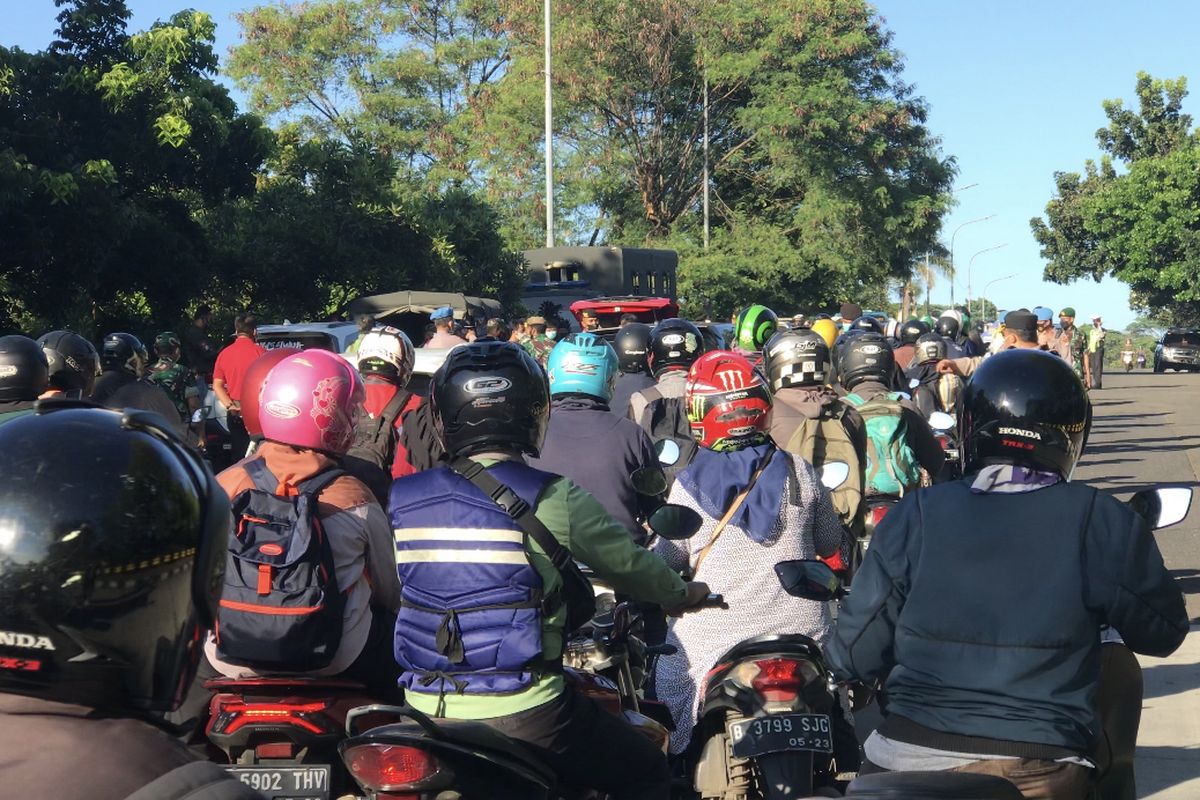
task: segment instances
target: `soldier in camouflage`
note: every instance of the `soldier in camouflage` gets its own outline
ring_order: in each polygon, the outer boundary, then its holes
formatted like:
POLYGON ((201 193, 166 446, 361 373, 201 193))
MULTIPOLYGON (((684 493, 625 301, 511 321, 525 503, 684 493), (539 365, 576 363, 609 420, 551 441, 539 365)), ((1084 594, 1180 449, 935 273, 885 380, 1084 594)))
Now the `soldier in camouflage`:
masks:
POLYGON ((549 354, 555 346, 555 342, 547 336, 547 320, 540 316, 533 316, 526 319, 526 327, 529 338, 521 343, 527 352, 545 368, 549 354))
POLYGON ((1067 363, 1071 364, 1077 376, 1084 381, 1085 388, 1089 385, 1087 363, 1085 356, 1087 348, 1087 336, 1074 324, 1075 316, 1075 308, 1067 307, 1060 310, 1060 330, 1051 343, 1050 349, 1058 353, 1067 363))
MULTIPOLYGON (((181 346, 179 338, 172 332, 166 330, 156 337, 154 346, 158 359, 149 369, 147 379, 162 389, 175 405, 182 422, 194 428, 192 421, 193 415, 200 407, 200 399, 196 376, 193 370, 179 363, 181 346)), ((190 432, 198 435, 197 431, 190 432)))

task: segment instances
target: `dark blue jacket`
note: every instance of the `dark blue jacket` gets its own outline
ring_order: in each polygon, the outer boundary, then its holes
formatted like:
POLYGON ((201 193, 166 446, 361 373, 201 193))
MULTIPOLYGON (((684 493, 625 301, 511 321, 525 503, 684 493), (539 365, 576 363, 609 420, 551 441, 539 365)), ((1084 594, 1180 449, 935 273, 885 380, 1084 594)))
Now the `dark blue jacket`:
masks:
POLYGON ((637 494, 630 475, 642 467, 658 467, 658 460, 649 437, 636 423, 609 412, 608 406, 598 400, 581 397, 560 397, 553 400, 548 429, 539 458, 527 460, 529 464, 537 469, 567 477, 594 496, 616 520, 628 529, 639 543, 646 535, 638 519, 658 505, 660 500, 637 494))
POLYGON ((623 417, 627 417, 631 395, 655 385, 655 380, 646 373, 621 373, 617 380, 613 396, 608 405, 613 414, 623 417))
POLYGON ((1182 593, 1172 578, 1144 521, 1116 499, 1079 483, 1062 483, 1025 494, 971 494, 969 478, 909 493, 881 522, 841 613, 827 654, 841 679, 886 680, 889 718, 879 730, 894 739, 959 751, 1035 757, 1091 751, 1098 728, 1093 702, 1099 671, 1100 626, 1110 623, 1134 652, 1164 657, 1180 646, 1189 628, 1182 593), (1000 746, 1013 741, 1043 746, 1048 752, 1000 746), (921 735, 912 736, 906 721, 920 726, 921 735), (931 740, 930 731, 954 735, 931 740))

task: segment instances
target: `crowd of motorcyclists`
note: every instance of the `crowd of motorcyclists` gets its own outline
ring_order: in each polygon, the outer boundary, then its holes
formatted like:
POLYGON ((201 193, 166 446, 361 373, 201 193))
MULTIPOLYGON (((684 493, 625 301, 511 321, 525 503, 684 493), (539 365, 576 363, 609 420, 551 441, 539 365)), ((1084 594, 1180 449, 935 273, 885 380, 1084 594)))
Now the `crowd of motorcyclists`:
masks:
POLYGON ((620 798, 668 798, 671 762, 648 741, 562 680, 563 642, 578 623, 579 561, 622 596, 667 612, 656 636, 670 645, 648 687, 672 712, 671 755, 688 751, 701 686, 722 652, 752 635, 801 633, 825 648, 834 680, 858 693, 880 688, 887 699, 885 723, 867 739, 860 766, 846 690, 836 728, 843 772, 967 770, 1006 777, 1029 798, 1085 799, 1100 766, 1096 697, 1104 625, 1134 651, 1164 656, 1178 647, 1189 628, 1182 597, 1142 519, 1111 497, 1069 480, 1091 429, 1090 388, 1101 388, 1104 328, 1078 329, 1074 310, 1022 309, 1005 313, 989 344, 966 311, 897 321, 846 302, 837 313, 781 318, 762 304, 737 311, 726 347, 711 347, 712 333, 683 318, 602 331, 595 317, 552 337, 542 316, 458 335, 450 315, 435 311, 428 346, 451 348, 425 395, 409 391, 416 349, 404 331, 369 320, 350 353, 261 348, 253 314, 237 316, 234 343, 218 352, 206 341, 207 308, 182 338, 167 331, 155 339, 156 362, 135 335, 113 332, 98 347, 70 331, 0 338, 0 746, 6 754, 1 796, 172 797, 249 797, 248 789, 194 760, 163 719, 190 726, 206 712, 206 678, 299 673, 351 679, 434 717, 480 720, 533 749, 565 782, 620 798), (772 572, 775 563, 821 558, 852 587, 835 619, 831 604, 789 596, 772 572), (197 414, 208 379, 229 420, 238 461, 214 477, 195 452, 197 414), (663 503, 693 510, 702 522, 687 538, 654 537, 645 522, 663 503), (88 766, 45 792, 56 755, 50 741, 87 755, 88 766), (846 464, 845 479, 823 486, 823 467, 846 464), (647 492, 637 476, 661 472, 663 489, 647 492), (727 607, 704 606, 715 593, 727 607))

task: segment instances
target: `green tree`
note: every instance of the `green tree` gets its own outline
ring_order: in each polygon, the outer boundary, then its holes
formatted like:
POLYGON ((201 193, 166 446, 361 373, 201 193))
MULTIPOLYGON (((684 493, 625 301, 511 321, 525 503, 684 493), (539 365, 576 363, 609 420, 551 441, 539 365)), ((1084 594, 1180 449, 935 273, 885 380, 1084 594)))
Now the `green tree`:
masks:
POLYGON ((1136 87, 1140 111, 1127 110, 1120 101, 1105 101, 1104 110, 1110 124, 1096 133, 1104 155, 1099 165, 1088 161, 1084 173, 1057 173, 1056 194, 1047 206, 1046 219, 1034 218, 1030 223, 1046 262, 1045 277, 1063 283, 1085 277, 1113 276, 1130 285, 1132 306, 1169 316, 1177 325, 1200 322, 1200 137, 1191 130, 1192 118, 1180 111, 1186 91, 1186 79, 1158 80, 1139 72, 1136 87))

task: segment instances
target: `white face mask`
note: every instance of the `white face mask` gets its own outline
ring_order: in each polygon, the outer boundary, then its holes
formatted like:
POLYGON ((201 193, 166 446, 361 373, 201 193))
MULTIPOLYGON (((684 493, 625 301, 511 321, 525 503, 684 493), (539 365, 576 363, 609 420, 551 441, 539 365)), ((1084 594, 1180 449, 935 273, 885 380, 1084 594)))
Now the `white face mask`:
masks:
POLYGON ((551 340, 556 339, 557 335, 557 329, 549 329, 546 333, 546 337, 551 340))

